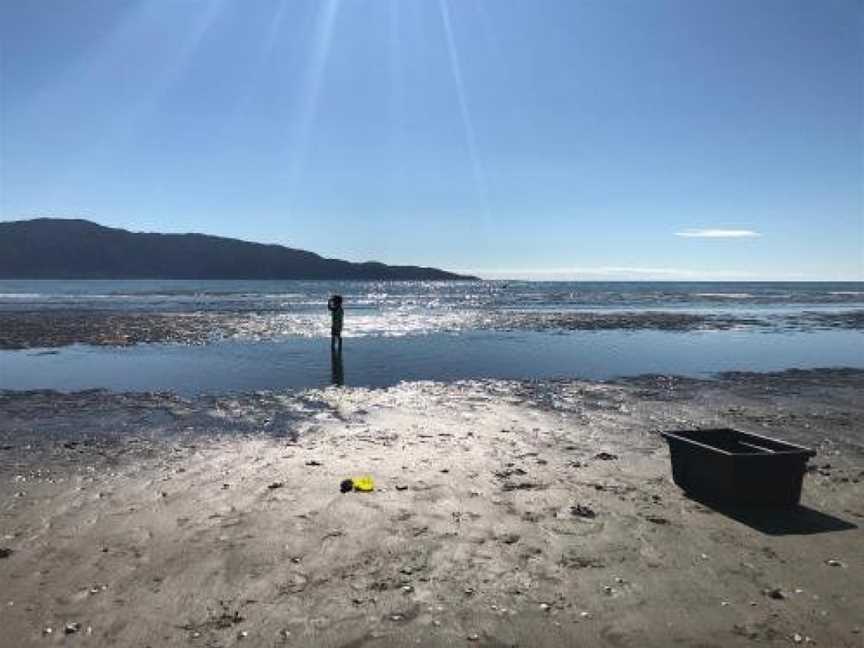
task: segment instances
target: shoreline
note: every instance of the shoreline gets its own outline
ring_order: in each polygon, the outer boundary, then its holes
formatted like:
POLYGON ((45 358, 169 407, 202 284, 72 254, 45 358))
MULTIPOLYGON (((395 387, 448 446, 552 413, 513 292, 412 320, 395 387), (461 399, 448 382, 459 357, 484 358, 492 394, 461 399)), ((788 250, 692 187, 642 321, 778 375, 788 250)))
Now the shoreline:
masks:
POLYGON ((769 374, 734 372, 709 380, 647 375, 610 382, 486 380, 402 383, 390 388, 330 388, 186 398, 166 393, 0 391, 0 546, 12 552, 1 560, 3 640, 19 646, 63 644, 65 624, 79 624, 65 640, 97 645, 230 646, 643 645, 788 645, 796 635, 821 645, 858 647, 863 637, 857 602, 864 598, 864 402, 864 370, 795 370, 769 374), (721 424, 805 444, 818 451, 805 480, 801 513, 759 520, 735 517, 686 498, 671 480, 668 453, 659 430, 721 424), (375 477, 376 492, 339 494, 340 480, 365 473, 375 477))

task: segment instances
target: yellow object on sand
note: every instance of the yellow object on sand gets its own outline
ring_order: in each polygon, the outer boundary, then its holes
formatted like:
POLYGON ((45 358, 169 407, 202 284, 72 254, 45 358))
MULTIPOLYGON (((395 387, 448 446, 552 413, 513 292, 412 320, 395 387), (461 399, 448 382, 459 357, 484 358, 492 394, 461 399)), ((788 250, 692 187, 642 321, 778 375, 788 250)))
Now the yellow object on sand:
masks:
POLYGON ((352 482, 355 490, 365 492, 370 492, 374 490, 374 482, 371 476, 352 477, 352 482))

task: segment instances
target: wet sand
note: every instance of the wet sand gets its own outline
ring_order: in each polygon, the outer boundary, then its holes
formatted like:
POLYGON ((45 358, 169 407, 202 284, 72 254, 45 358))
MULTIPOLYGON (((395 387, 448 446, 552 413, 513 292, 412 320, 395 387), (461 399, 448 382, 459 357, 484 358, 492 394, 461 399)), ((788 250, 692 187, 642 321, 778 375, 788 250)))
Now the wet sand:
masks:
MULTIPOLYGON (((0 350, 56 348, 77 344, 118 347, 150 343, 163 343, 197 345, 223 339, 267 340, 288 336, 323 336, 327 334, 327 321, 318 314, 301 315, 279 312, 233 312, 203 311, 179 313, 57 310, 0 312, 0 350)), ((539 313, 504 311, 480 311, 444 312, 412 319, 400 314, 400 326, 408 327, 402 332, 450 332, 473 329, 503 331, 551 331, 646 330, 678 332, 743 330, 773 332, 832 330, 864 330, 864 309, 832 311, 804 311, 792 314, 765 314, 701 313, 645 310, 608 312, 592 311, 539 313)))
POLYGON ((0 646, 479 646, 741 646, 807 644, 860 648, 864 643, 861 603, 864 598, 864 371, 819 370, 761 374, 727 374, 710 381, 649 376, 610 384, 581 381, 406 383, 387 389, 343 388, 187 400, 170 394, 0 392, 0 646), (668 452, 659 430, 722 424, 795 441, 817 449, 798 512, 756 516, 717 510, 686 498, 671 480, 668 452), (339 493, 341 479, 367 474, 375 478, 374 493, 339 493))

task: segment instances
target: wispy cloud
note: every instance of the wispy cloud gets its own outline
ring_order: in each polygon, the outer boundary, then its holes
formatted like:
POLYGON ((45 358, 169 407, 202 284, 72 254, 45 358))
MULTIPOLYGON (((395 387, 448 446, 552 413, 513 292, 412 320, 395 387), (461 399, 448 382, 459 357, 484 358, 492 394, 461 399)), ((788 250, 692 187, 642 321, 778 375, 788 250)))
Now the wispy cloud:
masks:
POLYGON ((675 236, 690 238, 748 238, 761 237, 760 233, 752 230, 744 229, 688 229, 679 232, 675 232, 675 236))

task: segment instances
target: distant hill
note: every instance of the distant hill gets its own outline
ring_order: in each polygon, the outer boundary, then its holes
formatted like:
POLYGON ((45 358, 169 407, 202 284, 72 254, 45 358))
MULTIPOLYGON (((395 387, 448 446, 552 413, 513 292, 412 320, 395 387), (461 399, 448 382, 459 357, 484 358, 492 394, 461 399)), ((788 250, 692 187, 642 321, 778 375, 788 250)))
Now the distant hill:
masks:
POLYGON ((0 278, 45 279, 267 279, 446 280, 475 278, 426 267, 385 265, 377 262, 354 263, 342 260, 325 258, 311 252, 281 246, 256 243, 201 234, 175 234, 139 233, 102 226, 86 220, 40 218, 31 220, 0 222, 0 278))

